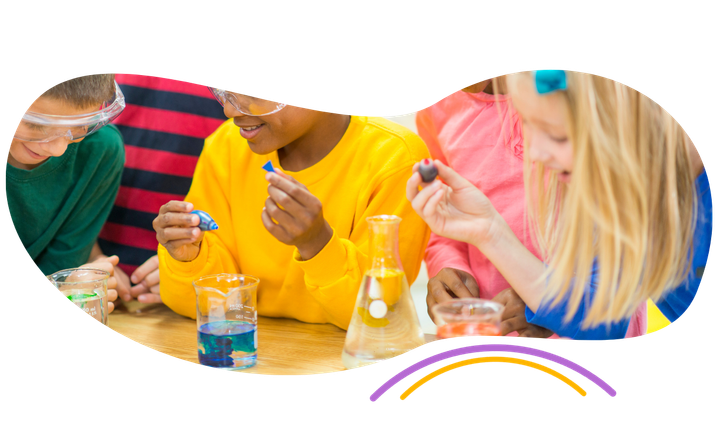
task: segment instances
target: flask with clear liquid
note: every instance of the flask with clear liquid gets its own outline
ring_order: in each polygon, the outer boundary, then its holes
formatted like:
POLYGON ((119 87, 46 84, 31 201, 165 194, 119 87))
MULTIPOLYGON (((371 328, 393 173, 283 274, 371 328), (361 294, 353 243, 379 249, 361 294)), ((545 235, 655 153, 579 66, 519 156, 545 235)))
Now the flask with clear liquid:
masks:
POLYGON ((361 283, 350 325, 347 332, 342 357, 343 365, 349 369, 367 365, 400 355, 425 343, 423 334, 399 256, 399 228, 401 217, 382 215, 367 218, 370 237, 370 263, 361 283))

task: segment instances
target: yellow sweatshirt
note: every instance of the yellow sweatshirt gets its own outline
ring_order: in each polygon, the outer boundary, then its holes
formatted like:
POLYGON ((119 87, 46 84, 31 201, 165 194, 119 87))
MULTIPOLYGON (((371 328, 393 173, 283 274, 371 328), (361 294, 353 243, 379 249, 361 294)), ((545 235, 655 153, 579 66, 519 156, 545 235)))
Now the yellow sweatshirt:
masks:
POLYGON ((306 186, 322 203, 324 216, 333 230, 333 238, 315 257, 303 262, 296 248, 281 243, 263 227, 261 215, 268 193, 263 164, 270 160, 276 169, 280 168, 277 152, 267 155, 255 155, 230 119, 206 140, 186 201, 193 203, 195 209, 207 211, 219 225, 219 230, 205 232, 198 257, 190 262, 175 261, 161 245, 158 250, 160 265, 160 290, 163 302, 178 314, 196 318, 195 294, 191 282, 202 276, 220 273, 241 273, 259 277, 258 312, 262 316, 291 318, 312 323, 330 323, 347 330, 364 272, 369 264, 369 236, 366 217, 385 214, 401 216, 399 249, 402 263, 410 284, 416 279, 430 232, 423 220, 415 213, 405 195, 406 183, 412 173, 412 165, 430 154, 420 138, 405 128, 384 119, 353 116, 346 132, 336 147, 320 162, 300 172, 285 172, 306 186))

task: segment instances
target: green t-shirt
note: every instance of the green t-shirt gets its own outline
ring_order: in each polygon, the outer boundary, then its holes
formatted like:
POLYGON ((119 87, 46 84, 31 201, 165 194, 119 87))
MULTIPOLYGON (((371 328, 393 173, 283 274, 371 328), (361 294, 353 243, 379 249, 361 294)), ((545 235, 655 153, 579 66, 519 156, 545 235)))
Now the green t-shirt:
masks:
POLYGON ((19 169, 8 164, 6 170, 6 185, 9 210, 16 230, 28 253, 43 273, 47 275, 60 270, 79 266, 86 263, 96 239, 112 208, 119 187, 124 164, 124 147, 121 133, 110 124, 78 143, 70 144, 63 156, 51 158, 32 170, 19 169))

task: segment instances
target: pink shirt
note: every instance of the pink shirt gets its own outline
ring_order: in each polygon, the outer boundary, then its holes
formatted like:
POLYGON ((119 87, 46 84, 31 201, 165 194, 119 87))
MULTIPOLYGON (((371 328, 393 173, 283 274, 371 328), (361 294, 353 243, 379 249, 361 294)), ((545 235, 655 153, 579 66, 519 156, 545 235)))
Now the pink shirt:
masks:
MULTIPOLYGON (((440 160, 471 182, 485 194, 519 239, 535 256, 540 257, 532 241, 529 227, 525 223, 525 197, 523 177, 523 143, 521 119, 510 104, 508 96, 458 91, 428 108, 417 113, 416 121, 419 134, 426 143, 433 158, 440 160)), ((474 246, 432 234, 426 252, 425 259, 430 277, 434 277, 441 269, 447 267, 463 270, 473 275, 478 283, 481 298, 492 299, 496 294, 510 286, 493 264, 474 246)), ((627 337, 642 335, 647 329, 646 305, 641 305, 631 321, 627 337)))

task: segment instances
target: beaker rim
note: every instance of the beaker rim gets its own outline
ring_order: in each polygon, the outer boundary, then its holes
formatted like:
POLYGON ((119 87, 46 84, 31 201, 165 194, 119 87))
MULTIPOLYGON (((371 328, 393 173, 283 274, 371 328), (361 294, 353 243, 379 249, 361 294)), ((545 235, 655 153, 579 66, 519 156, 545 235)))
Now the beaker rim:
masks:
POLYGON ((104 270, 96 268, 84 267, 74 268, 65 269, 58 271, 46 276, 47 279, 54 283, 69 284, 79 284, 98 283, 103 281, 109 279, 110 273, 104 270), (53 277, 63 274, 68 274, 70 275, 77 272, 82 272, 84 271, 90 271, 102 274, 103 276, 100 278, 88 280, 72 281, 59 281, 53 277))
POLYGON ((454 299, 436 304, 432 309, 435 315, 442 319, 445 316, 461 316, 452 310, 470 306, 486 309, 490 311, 476 314, 468 315, 468 317, 478 316, 477 317, 497 315, 502 313, 504 309, 504 306, 496 302, 488 300, 476 298, 467 298, 463 299, 454 299))
POLYGON ((402 218, 398 216, 394 215, 377 215, 375 216, 371 216, 366 218, 366 220, 369 224, 371 222, 383 224, 388 224, 392 223, 401 222, 402 218))
POLYGON ((253 282, 231 287, 234 289, 245 289, 259 286, 260 279, 254 276, 245 274, 238 274, 223 273, 217 274, 203 276, 192 282, 193 287, 206 288, 211 286, 201 284, 199 283, 205 280, 210 280, 214 278, 218 282, 217 278, 224 277, 229 277, 235 279, 242 278, 243 280, 248 278, 254 280, 253 282))

